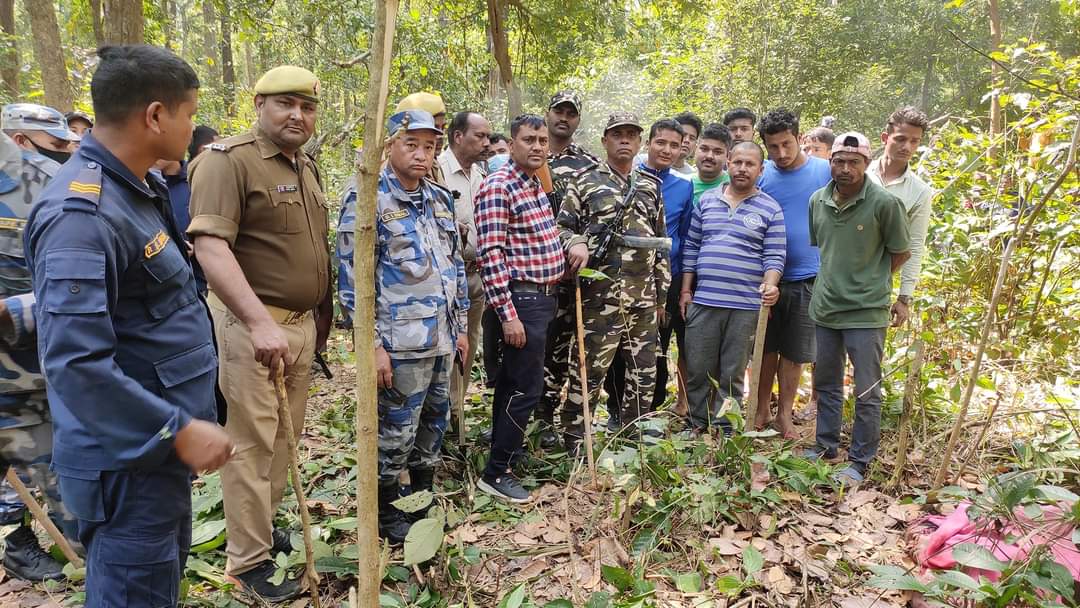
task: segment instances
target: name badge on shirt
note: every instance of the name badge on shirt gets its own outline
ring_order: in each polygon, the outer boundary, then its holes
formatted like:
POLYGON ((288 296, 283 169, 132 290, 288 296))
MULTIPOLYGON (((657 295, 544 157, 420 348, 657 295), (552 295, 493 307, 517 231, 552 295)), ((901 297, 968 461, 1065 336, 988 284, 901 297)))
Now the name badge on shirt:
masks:
POLYGON ((384 213, 380 218, 383 223, 402 219, 408 217, 409 213, 407 209, 402 209, 397 211, 384 213))
POLYGON ((275 190, 279 193, 294 193, 298 191, 298 186, 294 184, 287 185, 277 185, 275 190))
POLYGON ((146 259, 150 259, 159 253, 164 250, 170 239, 168 235, 163 231, 159 231, 151 241, 144 246, 144 255, 146 259))
POLYGON ((439 211, 434 214, 435 218, 448 219, 453 220, 454 218, 453 214, 447 211, 439 211))

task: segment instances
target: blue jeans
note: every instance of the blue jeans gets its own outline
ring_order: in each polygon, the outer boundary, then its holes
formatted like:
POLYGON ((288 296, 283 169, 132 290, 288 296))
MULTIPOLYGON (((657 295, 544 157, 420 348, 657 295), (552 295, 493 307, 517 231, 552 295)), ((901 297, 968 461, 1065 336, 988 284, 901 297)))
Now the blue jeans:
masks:
POLYGON ((87 549, 86 608, 101 608, 119 606, 134 608, 155 608, 175 606, 179 598, 180 579, 186 563, 191 541, 191 473, 185 466, 174 460, 169 464, 158 469, 143 471, 79 471, 66 468, 59 472, 60 489, 65 504, 78 519, 79 539, 87 549))
POLYGON ((844 392, 845 359, 850 358, 854 368, 855 390, 855 417, 848 460, 863 474, 877 453, 880 437, 881 394, 883 350, 886 328, 848 329, 832 329, 818 325, 816 329, 817 354, 814 375, 814 386, 818 392, 818 405, 816 439, 818 449, 824 451, 826 457, 835 457, 839 448, 844 392))
POLYGON ((510 466, 515 455, 521 451, 525 430, 533 411, 539 402, 544 390, 544 364, 548 327, 555 315, 556 297, 538 293, 518 292, 512 294, 512 300, 519 319, 524 327, 527 340, 523 348, 515 348, 503 343, 500 323, 499 332, 502 362, 496 377, 492 416, 493 425, 491 451, 484 473, 490 479, 504 474, 510 466))

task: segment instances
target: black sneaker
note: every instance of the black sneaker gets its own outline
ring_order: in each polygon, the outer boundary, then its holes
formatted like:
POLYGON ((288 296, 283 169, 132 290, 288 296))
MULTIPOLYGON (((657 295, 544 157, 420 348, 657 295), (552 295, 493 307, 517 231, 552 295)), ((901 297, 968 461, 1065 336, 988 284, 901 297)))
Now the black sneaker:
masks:
POLYGON ((559 438, 554 430, 552 424, 544 421, 541 426, 538 441, 540 448, 546 451, 555 450, 560 444, 559 438))
POLYGON ((531 496, 529 492, 523 488, 519 481, 511 474, 508 473, 492 479, 485 476, 480 479, 477 485, 479 489, 498 498, 514 503, 527 503, 531 501, 531 496))
POLYGON ((59 580, 64 578, 62 565, 54 559, 41 547, 35 534, 29 526, 22 525, 6 537, 6 546, 3 561, 4 570, 11 576, 29 582, 41 582, 47 580, 59 580))
POLYGON ((288 529, 274 528, 272 532, 272 541, 271 554, 276 555, 280 553, 291 553, 294 549, 291 540, 291 534, 288 529))
POLYGON ((272 584, 269 579, 274 577, 277 567, 271 560, 265 560, 252 569, 239 575, 229 576, 228 580, 244 591, 261 599, 270 602, 280 602, 295 599, 302 593, 299 583, 286 577, 279 585, 272 584))

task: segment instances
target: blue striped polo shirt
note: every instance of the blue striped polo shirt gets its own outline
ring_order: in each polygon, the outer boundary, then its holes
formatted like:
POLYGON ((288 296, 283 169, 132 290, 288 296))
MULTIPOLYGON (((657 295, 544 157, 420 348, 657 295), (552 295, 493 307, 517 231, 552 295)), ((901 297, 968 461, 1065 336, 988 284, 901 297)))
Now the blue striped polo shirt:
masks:
POLYGON ((724 198, 722 189, 718 188, 706 192, 692 211, 689 233, 684 244, 683 271, 696 273, 697 283, 693 298, 695 304, 714 307, 749 310, 758 310, 761 304, 761 297, 758 290, 766 271, 771 270, 783 273, 786 255, 786 233, 783 212, 778 202, 760 190, 744 200, 733 210, 724 198))

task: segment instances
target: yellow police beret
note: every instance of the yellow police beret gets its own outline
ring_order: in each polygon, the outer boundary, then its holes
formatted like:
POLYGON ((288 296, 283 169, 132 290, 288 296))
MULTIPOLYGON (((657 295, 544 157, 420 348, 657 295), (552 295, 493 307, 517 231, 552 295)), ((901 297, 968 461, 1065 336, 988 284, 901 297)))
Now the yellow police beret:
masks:
POLYGON ((284 65, 269 70, 255 83, 254 92, 261 95, 288 94, 297 95, 314 101, 318 101, 319 81, 313 73, 305 68, 288 65, 284 65))
POLYGON ((408 110, 422 110, 427 112, 433 116, 446 113, 446 108, 444 103, 440 96, 436 94, 425 92, 418 92, 409 95, 402 99, 397 105, 395 112, 396 113, 408 110))

